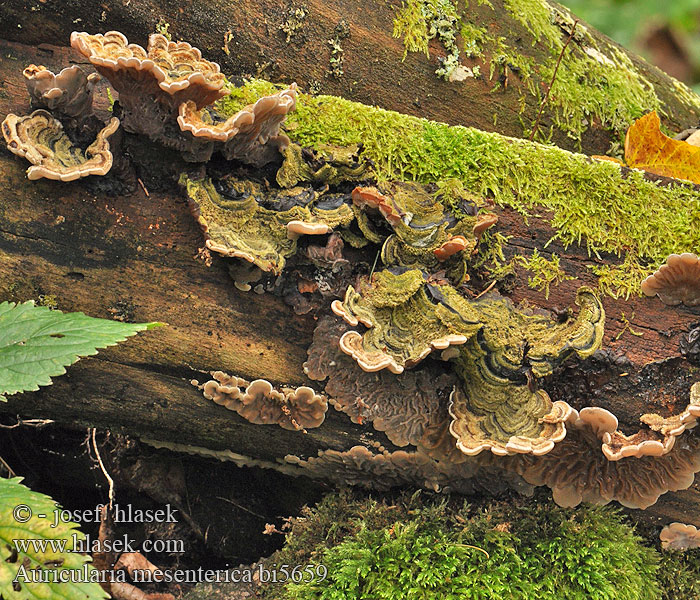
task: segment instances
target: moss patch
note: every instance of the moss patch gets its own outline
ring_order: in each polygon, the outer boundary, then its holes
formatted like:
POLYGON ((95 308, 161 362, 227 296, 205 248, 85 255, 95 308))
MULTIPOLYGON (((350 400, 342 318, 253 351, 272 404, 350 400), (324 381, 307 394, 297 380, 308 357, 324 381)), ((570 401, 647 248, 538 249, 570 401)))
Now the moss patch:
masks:
MULTIPOLYGON (((621 265, 601 268, 594 273, 602 279, 601 289, 609 295, 639 293, 638 284, 671 254, 692 251, 700 247, 700 194, 690 185, 661 186, 658 182, 646 180, 642 172, 632 171, 623 174, 618 166, 559 149, 460 126, 451 126, 369 106, 332 96, 300 94, 297 110, 288 118, 286 129, 292 140, 303 146, 319 147, 324 144, 347 146, 362 143, 364 156, 374 161, 378 178, 428 183, 456 179, 471 193, 494 199, 497 204, 515 209, 525 216, 543 207, 551 211, 550 226, 556 230, 555 237, 567 247, 572 244, 585 244, 589 254, 612 253, 624 260, 621 265)), ((279 88, 266 81, 252 80, 218 103, 218 108, 229 115, 262 95, 274 92, 279 88)))
MULTIPOLYGON (((521 104, 525 106, 524 93, 532 97, 531 104, 539 105, 552 79, 560 54, 562 58, 547 103, 547 109, 555 126, 580 143, 582 134, 595 122, 620 138, 633 120, 652 110, 661 111, 660 101, 653 87, 643 76, 626 55, 613 45, 593 38, 584 24, 576 23, 572 15, 564 8, 548 4, 545 0, 504 0, 504 6, 511 19, 503 20, 503 14, 493 13, 492 28, 506 35, 491 35, 488 29, 488 11, 475 21, 474 7, 454 0, 405 0, 396 12, 393 35, 403 39, 405 52, 422 52, 429 56, 429 43, 434 37, 440 40, 446 53, 435 73, 452 82, 455 69, 479 70, 480 66, 470 68, 460 66, 461 55, 488 63, 488 72, 494 91, 499 89, 511 70, 522 79, 521 104), (517 41, 525 36, 526 50, 521 50, 517 41), (567 46, 566 41, 573 29, 573 38, 567 46)), ((692 107, 700 108, 700 99, 679 82, 677 94, 682 102, 692 107)), ((523 118, 524 137, 529 137, 534 123, 523 118)))
POLYGON ((279 564, 323 564, 328 566, 328 578, 322 582, 286 586, 284 591, 270 585, 267 597, 304 599, 415 598, 511 598, 515 600, 542 598, 640 600, 660 598, 660 589, 657 579, 659 553, 644 546, 617 511, 607 508, 559 509, 540 497, 539 502, 492 503, 481 507, 473 507, 456 500, 435 500, 424 495, 402 496, 382 500, 362 499, 347 493, 327 497, 318 507, 293 523, 284 549, 270 559, 279 564))
POLYGON ((574 277, 568 276, 560 266, 558 256, 554 253, 549 260, 538 252, 535 248, 532 254, 528 259, 522 256, 516 256, 516 261, 533 274, 528 280, 529 287, 545 292, 545 298, 548 299, 551 284, 557 285, 563 281, 575 279, 574 277))
POLYGON ((661 600, 679 600, 683 599, 696 600, 700 597, 700 548, 684 552, 663 552, 657 576, 662 591, 661 600))

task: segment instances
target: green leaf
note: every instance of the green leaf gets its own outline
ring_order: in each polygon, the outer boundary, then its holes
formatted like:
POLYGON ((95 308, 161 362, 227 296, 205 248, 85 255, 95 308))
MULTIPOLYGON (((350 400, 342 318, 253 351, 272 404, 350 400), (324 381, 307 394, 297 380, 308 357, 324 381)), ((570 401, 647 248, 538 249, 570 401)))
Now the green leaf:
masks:
POLYGON ((51 385, 51 377, 64 374, 66 366, 73 364, 81 357, 97 354, 97 349, 113 345, 140 331, 162 325, 161 323, 134 324, 89 317, 81 313, 65 313, 36 305, 31 301, 20 304, 6 302, 0 303, 0 401, 6 401, 5 394, 38 390, 40 386, 51 385))
POLYGON ((50 497, 32 490, 20 484, 21 478, 7 479, 0 478, 0 598, 7 600, 101 600, 109 597, 97 583, 89 581, 98 574, 89 562, 89 557, 71 550, 84 539, 84 534, 79 531, 76 524, 71 522, 59 522, 54 528, 54 511, 59 507, 50 497), (16 540, 26 540, 26 548, 18 547, 16 540), (65 583, 58 582, 60 577, 68 579, 65 583))

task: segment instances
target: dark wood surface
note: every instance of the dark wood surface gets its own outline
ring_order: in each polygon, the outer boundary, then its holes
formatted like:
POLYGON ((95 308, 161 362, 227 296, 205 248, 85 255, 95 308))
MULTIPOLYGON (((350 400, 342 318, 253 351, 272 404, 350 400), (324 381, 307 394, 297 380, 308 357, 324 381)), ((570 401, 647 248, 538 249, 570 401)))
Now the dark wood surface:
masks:
MULTIPOLYGON (((172 183, 148 194, 140 188, 130 196, 113 195, 87 183, 29 182, 25 176, 26 163, 1 146, 0 158, 0 300, 25 300, 53 294, 60 309, 108 318, 124 312, 135 321, 163 321, 168 326, 139 335, 76 364, 50 388, 11 397, 1 412, 111 429, 137 436, 236 452, 264 460, 274 460, 289 454, 312 456, 320 449, 342 449, 383 437, 368 426, 354 425, 346 416, 331 410, 324 425, 305 434, 251 424, 205 399, 189 380, 206 380, 208 371, 221 370, 250 379, 264 378, 281 385, 309 384, 302 369, 315 324, 313 317, 297 315, 277 296, 239 292, 232 284, 223 262, 215 258, 210 268, 196 255, 204 240, 180 192, 172 183)), ((630 367, 626 373, 567 368, 544 384, 554 399, 565 399, 575 406, 602 405, 616 413, 627 433, 634 431, 641 413, 678 409, 684 406, 694 370, 679 356, 679 337, 698 316, 688 309, 675 310, 671 322, 661 302, 634 298, 629 301, 604 299, 607 313, 605 348, 628 358, 630 367), (633 328, 644 332, 643 338, 623 333, 622 312, 633 319, 633 328)), ((526 299, 539 306, 563 308, 570 305, 580 284, 594 284, 587 265, 593 262, 582 247, 565 250, 554 243, 543 249, 552 234, 543 218, 532 218, 526 227, 519 215, 500 209, 498 229, 512 236, 505 252, 510 255, 532 248, 560 254, 564 270, 579 277, 552 288, 549 299, 527 286, 527 273, 519 271, 512 299, 526 299)), ((69 48, 0 42, 0 119, 10 112, 26 114, 29 103, 20 71, 31 62, 57 68, 78 58, 69 48)), ((698 484, 687 491, 663 496, 646 517, 700 523, 695 508, 700 500, 698 484)), ((102 87, 97 107, 107 108, 107 100, 102 87)))

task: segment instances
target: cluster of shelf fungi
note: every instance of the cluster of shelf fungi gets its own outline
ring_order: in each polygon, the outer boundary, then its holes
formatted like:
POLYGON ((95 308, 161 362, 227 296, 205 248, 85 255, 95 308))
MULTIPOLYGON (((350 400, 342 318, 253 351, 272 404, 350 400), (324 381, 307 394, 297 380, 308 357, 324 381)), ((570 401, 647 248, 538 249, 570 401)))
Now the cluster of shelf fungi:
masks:
MULTIPOLYGON (((8 115, 1 126, 9 150, 31 162, 27 177, 69 181, 88 176, 126 177, 128 159, 122 151, 122 130, 174 150, 193 167, 181 172, 179 183, 202 230, 207 250, 226 258, 234 285, 244 293, 280 293, 298 313, 314 311, 319 317, 304 369, 320 389, 280 387, 262 379, 251 381, 216 370, 200 388, 205 396, 254 424, 273 425, 300 432, 322 426, 329 404, 356 423, 371 425, 400 450, 390 451, 378 444, 322 452, 306 460, 292 455, 275 464, 237 455, 153 441, 156 445, 229 458, 237 462, 379 489, 408 484, 444 491, 469 492, 494 477, 523 492, 546 484, 560 506, 616 501, 631 508, 647 508, 666 492, 689 488, 700 468, 700 441, 690 433, 700 415, 700 382, 692 386, 686 409, 675 415, 642 414, 640 431, 629 436, 619 431, 616 416, 601 407, 574 408, 564 401, 553 402, 539 384, 568 358, 584 360, 601 348, 606 315, 597 292, 583 286, 575 296, 578 312, 555 315, 528 305, 517 306, 494 290, 482 295, 470 285, 470 264, 483 233, 498 221, 491 202, 464 191, 450 197, 434 186, 378 180, 360 147, 299 148, 280 130, 286 116, 297 107, 297 90, 294 84, 226 116, 214 104, 229 91, 218 65, 203 58, 197 48, 153 34, 145 50, 114 31, 101 35, 73 32, 70 42, 119 93, 116 115, 104 122, 93 114, 93 95, 98 76, 73 65, 57 74, 32 64, 23 71, 34 111, 26 116, 8 115), (376 256, 372 270, 355 256, 376 256)), ((642 291, 670 305, 700 303, 700 265, 695 254, 675 255, 642 285, 642 291)), ((676 523, 664 531, 664 545, 684 548, 697 543, 697 532, 676 523)))

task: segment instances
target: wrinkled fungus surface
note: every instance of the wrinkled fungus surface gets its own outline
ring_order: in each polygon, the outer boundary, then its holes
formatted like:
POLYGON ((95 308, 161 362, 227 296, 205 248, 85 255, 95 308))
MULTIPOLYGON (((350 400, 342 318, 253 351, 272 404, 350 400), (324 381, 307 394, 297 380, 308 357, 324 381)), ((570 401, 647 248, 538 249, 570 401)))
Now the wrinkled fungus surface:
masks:
POLYGON ((43 66, 30 64, 23 72, 33 108, 45 108, 59 115, 70 117, 86 116, 91 113, 94 87, 101 77, 94 73, 86 75, 82 69, 75 65, 64 69, 56 75, 43 66))
POLYGON ((271 383, 261 379, 249 382, 241 378, 218 371, 212 373, 213 379, 203 384, 201 388, 205 397, 230 410, 234 411, 251 423, 256 424, 275 424, 287 430, 300 430, 319 427, 323 423, 327 409, 327 401, 325 397, 316 393, 313 389, 306 386, 276 390, 271 383))
POLYGON ((27 177, 31 180, 45 178, 63 181, 71 181, 90 175, 105 175, 112 167, 113 157, 110 151, 109 137, 115 133, 119 126, 119 120, 114 118, 97 134, 97 138, 84 152, 78 147, 74 145, 64 131, 62 124, 47 111, 40 109, 23 118, 10 113, 2 123, 2 132, 9 150, 15 154, 25 158, 34 165, 27 170, 27 177))
POLYGON ((641 287, 643 293, 648 296, 658 296, 665 304, 674 306, 682 303, 688 306, 697 306, 700 302, 700 260, 697 255, 691 253, 671 254, 665 264, 642 282, 641 287))

